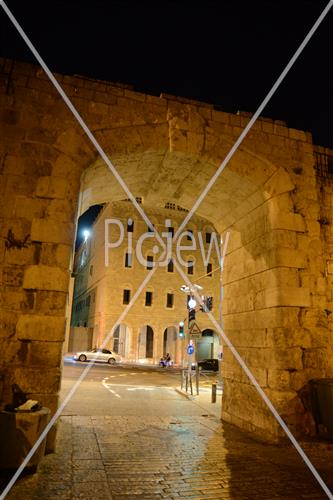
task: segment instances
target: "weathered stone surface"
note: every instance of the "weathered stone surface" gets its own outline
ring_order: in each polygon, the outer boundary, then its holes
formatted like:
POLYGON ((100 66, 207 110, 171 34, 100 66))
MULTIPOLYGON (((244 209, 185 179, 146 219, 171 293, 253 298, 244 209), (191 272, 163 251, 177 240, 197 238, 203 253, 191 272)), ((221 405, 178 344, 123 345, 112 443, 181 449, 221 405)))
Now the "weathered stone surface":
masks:
MULTIPOLYGON (((13 337, 15 334, 16 326, 18 319, 17 314, 11 311, 5 310, 1 310, 0 315, 0 338, 5 338, 9 339, 13 337)), ((2 359, 2 362, 4 362, 4 359, 2 359)))
POLYGON ((51 176, 43 176, 38 179, 38 181, 35 193, 37 197, 41 198, 62 199, 65 197, 66 187, 66 181, 64 178, 51 176))
POLYGON ((61 377, 61 373, 59 368, 50 368, 46 366, 37 368, 20 367, 13 369, 12 380, 19 385, 23 392, 30 393, 37 392, 43 394, 50 394, 55 393, 59 390, 61 377))
POLYGON ((59 367, 61 362, 62 352, 62 342, 38 342, 34 341, 30 344, 29 355, 29 364, 31 367, 36 366, 40 367, 47 366, 51 368, 55 367, 59 367))
POLYGON ((16 330, 16 334, 17 338, 35 340, 53 341, 58 342, 64 340, 65 330, 65 317, 59 317, 43 315, 33 315, 21 315, 18 320, 16 330))
MULTIPOLYGON (((330 182, 320 180, 314 169, 315 153, 333 155, 329 150, 314 147, 308 135, 271 120, 260 118, 199 207, 199 215, 206 218, 222 233, 230 229, 231 237, 223 274, 224 294, 224 321, 227 333, 255 372, 262 386, 270 386, 272 397, 283 410, 290 403, 292 425, 299 424, 297 415, 308 420, 292 394, 314 374, 329 375, 332 364, 331 339, 333 300, 333 275, 332 188, 330 182)), ((2 110, 0 124, 4 133, 0 135, 0 213, 1 337, 12 343, 17 320, 16 338, 20 339, 61 342, 64 334, 64 312, 72 245, 75 237, 74 219, 77 206, 79 215, 94 203, 125 199, 124 193, 106 166, 96 159, 98 155, 46 78, 32 66, 17 63, 14 74, 14 96, 0 95, 2 110)), ((103 147, 134 194, 143 199, 143 206, 163 207, 167 202, 189 210, 222 161, 250 117, 241 113, 235 115, 215 110, 213 106, 171 96, 153 97, 105 83, 58 75, 103 147)), ((233 383, 233 393, 226 385, 225 412, 233 422, 252 430, 273 427, 263 407, 252 408, 246 413, 241 406, 252 396, 237 365, 226 353, 227 380, 233 383)), ((31 344, 23 344, 18 353, 31 352, 31 344)), ((159 337, 154 344, 155 355, 163 344, 159 337)), ((44 355, 52 363, 59 359, 55 353, 44 355)), ((15 350, 12 344, 6 352, 11 360, 15 350)), ((163 325, 157 323, 154 330, 163 332, 163 325)), ((35 349, 34 359, 37 365, 40 354, 35 349)), ((2 360, 9 374, 9 361, 2 360)), ((56 386, 50 379, 48 383, 56 392, 56 386)), ((137 315, 141 305, 131 311, 137 315)))
POLYGON ((53 316, 56 315, 64 316, 67 300, 67 292, 62 292, 38 291, 36 294, 36 302, 35 300, 36 309, 39 313, 53 316))
POLYGON ((23 288, 28 289, 48 290, 53 291, 67 292, 68 286, 69 277, 69 273, 56 267, 37 265, 35 266, 28 266, 24 274, 23 284, 23 288))
POLYGON ((51 218, 46 219, 33 219, 32 223, 31 232, 31 241, 37 241, 44 242, 65 244, 69 245, 72 243, 74 236, 74 224, 67 222, 66 223, 55 220, 51 218))

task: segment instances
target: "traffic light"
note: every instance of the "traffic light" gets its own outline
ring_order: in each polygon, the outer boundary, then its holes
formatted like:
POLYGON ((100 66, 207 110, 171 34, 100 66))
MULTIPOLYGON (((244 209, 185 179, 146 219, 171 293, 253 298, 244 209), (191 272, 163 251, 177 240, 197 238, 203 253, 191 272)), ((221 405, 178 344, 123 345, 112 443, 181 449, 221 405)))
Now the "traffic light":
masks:
POLYGON ((206 306, 209 311, 211 311, 213 307, 213 298, 212 296, 208 296, 206 299, 206 306))
POLYGON ((180 322, 179 323, 179 336, 180 338, 184 338, 185 337, 184 328, 184 322, 182 321, 180 322))
POLYGON ((195 320, 195 313, 196 313, 195 309, 190 309, 188 315, 188 321, 190 322, 195 320))
POLYGON ((200 308, 201 311, 207 313, 207 312, 212 310, 213 306, 213 297, 211 296, 202 296, 202 302, 200 308))

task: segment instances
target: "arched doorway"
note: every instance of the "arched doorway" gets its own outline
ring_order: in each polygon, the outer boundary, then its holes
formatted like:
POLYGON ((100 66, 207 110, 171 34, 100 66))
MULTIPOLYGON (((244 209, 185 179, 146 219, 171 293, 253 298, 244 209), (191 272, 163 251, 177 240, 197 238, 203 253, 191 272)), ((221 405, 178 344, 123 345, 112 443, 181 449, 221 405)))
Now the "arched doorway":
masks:
POLYGON ((175 361, 176 359, 176 350, 177 332, 176 328, 174 326, 170 326, 165 329, 163 335, 163 356, 169 353, 171 357, 171 359, 175 361))
POLYGON ((139 336, 138 355, 139 360, 146 359, 152 361, 154 349, 154 332, 151 326, 147 325, 141 327, 139 336))
POLYGON ((121 325, 117 325, 113 333, 113 343, 112 347, 114 352, 124 357, 128 357, 129 335, 129 331, 128 327, 124 324, 119 324, 121 325))
POLYGON ((213 330, 208 328, 204 330, 203 329, 201 338, 197 340, 198 357, 198 361, 205 359, 209 359, 214 358, 218 359, 218 356, 220 348, 219 339, 218 334, 213 330))

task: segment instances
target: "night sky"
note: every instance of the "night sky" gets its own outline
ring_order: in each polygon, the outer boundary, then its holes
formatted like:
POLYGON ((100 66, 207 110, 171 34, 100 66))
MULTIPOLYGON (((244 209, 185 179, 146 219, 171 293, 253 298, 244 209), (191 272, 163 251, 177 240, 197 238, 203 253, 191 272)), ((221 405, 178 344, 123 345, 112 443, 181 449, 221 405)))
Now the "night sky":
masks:
MULTIPOLYGON (((200 0, 196 1, 148 0, 93 0, 89 2, 70 0, 29 1, 7 0, 7 4, 51 70, 67 74, 77 74, 110 81, 132 84, 136 90, 158 95, 163 92, 195 99, 219 105, 225 111, 234 112, 238 110, 254 112, 328 2, 319 0, 278 0, 226 1, 200 0)), ((314 143, 333 147, 332 125, 333 117, 332 83, 333 7, 263 113, 264 116, 287 121, 288 126, 313 132, 314 143)), ((6 15, 0 7, 0 55, 26 61, 35 62, 6 15)))

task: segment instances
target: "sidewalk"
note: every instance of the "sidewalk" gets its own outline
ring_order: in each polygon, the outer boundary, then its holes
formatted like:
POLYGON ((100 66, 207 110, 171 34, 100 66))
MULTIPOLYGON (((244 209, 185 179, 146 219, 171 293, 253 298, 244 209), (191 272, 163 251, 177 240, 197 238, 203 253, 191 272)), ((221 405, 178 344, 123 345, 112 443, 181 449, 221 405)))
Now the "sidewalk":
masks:
POLYGON ((214 404, 212 401, 212 388, 206 387, 199 387, 199 395, 196 394, 195 386, 193 389, 193 395, 181 388, 181 386, 174 388, 178 393, 185 397, 204 410, 208 415, 214 415, 217 419, 221 420, 222 404, 222 396, 223 392, 221 388, 217 385, 216 397, 216 401, 214 404))

